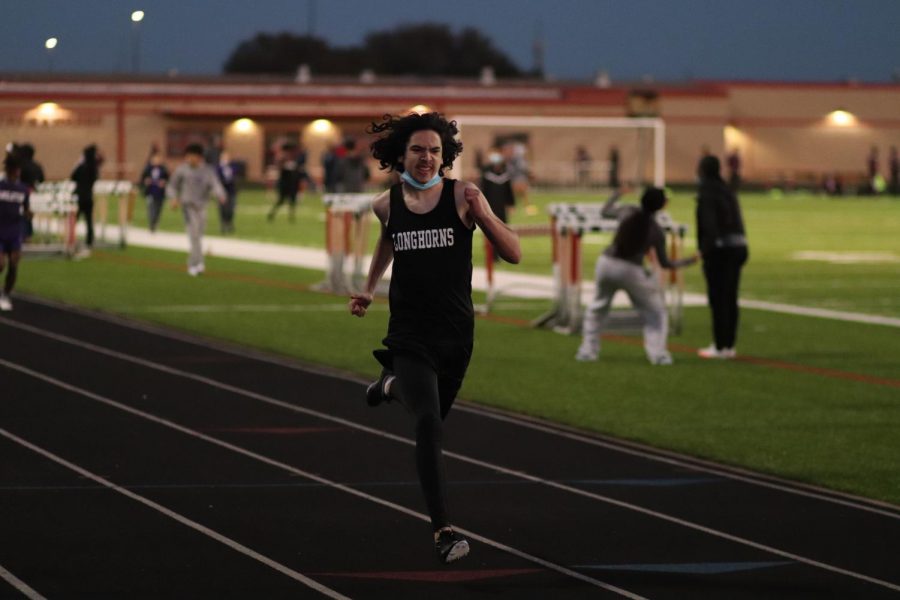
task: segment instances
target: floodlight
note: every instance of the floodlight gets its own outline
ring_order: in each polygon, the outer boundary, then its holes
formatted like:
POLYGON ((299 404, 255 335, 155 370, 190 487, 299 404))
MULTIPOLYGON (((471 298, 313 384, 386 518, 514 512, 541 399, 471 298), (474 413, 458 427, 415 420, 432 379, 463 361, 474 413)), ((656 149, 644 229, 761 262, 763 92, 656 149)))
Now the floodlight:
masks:
POLYGON ((131 13, 131 20, 136 23, 137 23, 141 22, 144 18, 145 14, 143 10, 137 10, 131 13))
POLYGON ((828 119, 831 124, 840 127, 847 127, 855 125, 857 122, 856 116, 849 112, 843 109, 836 109, 828 115, 828 119))
POLYGON ((57 45, 59 40, 55 37, 49 37, 45 42, 45 48, 49 50, 50 50, 54 49, 57 45))
POLYGON ((250 133, 254 129, 255 125, 254 121, 248 118, 240 118, 234 122, 233 126, 238 133, 250 133))
POLYGON ((419 104, 412 107, 407 110, 406 114, 417 114, 421 115, 433 112, 431 108, 425 105, 419 104))
POLYGON ((40 104, 37 108, 37 112, 39 116, 45 119, 52 119, 56 116, 59 109, 59 104, 52 102, 45 102, 40 104))
POLYGON ((330 120, 326 119, 318 119, 313 121, 310 125, 311 131, 316 134, 321 135, 325 135, 329 133, 334 129, 334 125, 330 120))

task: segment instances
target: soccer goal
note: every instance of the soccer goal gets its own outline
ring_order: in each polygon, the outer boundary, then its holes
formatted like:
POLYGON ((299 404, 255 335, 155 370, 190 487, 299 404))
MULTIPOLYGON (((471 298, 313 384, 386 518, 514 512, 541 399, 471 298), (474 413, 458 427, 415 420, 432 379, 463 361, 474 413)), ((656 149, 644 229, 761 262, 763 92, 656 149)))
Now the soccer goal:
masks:
POLYGON ((455 116, 467 151, 466 158, 454 168, 455 176, 465 178, 467 173, 476 168, 474 156, 480 151, 507 146, 517 149, 525 163, 530 180, 536 185, 605 187, 610 181, 610 170, 615 167, 619 180, 637 185, 651 184, 662 188, 665 184, 665 123, 660 117, 566 117, 479 115, 455 116))

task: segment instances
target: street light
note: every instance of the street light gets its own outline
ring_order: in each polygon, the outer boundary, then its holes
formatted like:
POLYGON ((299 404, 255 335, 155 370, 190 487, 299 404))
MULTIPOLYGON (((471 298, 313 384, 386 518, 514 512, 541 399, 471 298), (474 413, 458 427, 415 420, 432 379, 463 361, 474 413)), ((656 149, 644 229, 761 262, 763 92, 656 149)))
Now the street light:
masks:
POLYGON ((145 12, 141 10, 134 10, 131 15, 131 19, 133 26, 132 71, 137 74, 140 70, 140 24, 143 20, 145 16, 145 12))
POLYGON ((58 39, 55 37, 49 37, 45 42, 45 47, 47 51, 48 57, 48 71, 53 71, 53 51, 58 44, 58 39))

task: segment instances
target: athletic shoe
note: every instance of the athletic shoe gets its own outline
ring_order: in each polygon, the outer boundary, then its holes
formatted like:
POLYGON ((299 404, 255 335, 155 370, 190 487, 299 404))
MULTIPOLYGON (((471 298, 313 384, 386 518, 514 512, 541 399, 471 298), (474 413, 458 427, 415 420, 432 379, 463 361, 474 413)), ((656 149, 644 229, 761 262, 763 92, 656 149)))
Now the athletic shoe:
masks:
POLYGON ((196 277, 202 272, 198 267, 194 266, 189 266, 187 270, 187 273, 192 277, 196 277))
POLYGON ((661 366, 673 365, 673 360, 672 356, 668 353, 653 357, 650 361, 652 365, 661 366))
POLYGON ((736 352, 734 348, 726 348, 718 349, 714 344, 705 348, 698 350, 698 355, 702 358, 710 359, 727 360, 736 358, 736 352))
POLYGON ((0 294, 0 311, 10 311, 13 309, 13 305, 9 297, 5 294, 0 294))
POLYGON ((382 403, 391 401, 391 396, 384 390, 397 378, 387 370, 383 370, 381 376, 367 387, 366 394, 366 398, 367 404, 371 407, 375 407, 382 403))
POLYGON ((581 345, 576 353, 575 360, 582 362, 588 362, 597 361, 599 356, 599 349, 595 347, 591 347, 583 345, 581 345))
POLYGON ((469 553, 470 548, 467 540, 448 527, 440 530, 435 541, 435 548, 439 559, 443 564, 448 564, 464 557, 469 553))

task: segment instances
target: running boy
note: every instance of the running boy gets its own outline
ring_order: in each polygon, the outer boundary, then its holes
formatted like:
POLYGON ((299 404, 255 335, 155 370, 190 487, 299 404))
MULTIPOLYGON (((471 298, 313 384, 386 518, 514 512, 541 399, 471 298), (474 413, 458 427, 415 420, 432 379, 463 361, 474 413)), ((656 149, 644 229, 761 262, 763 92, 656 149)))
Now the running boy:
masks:
POLYGON ((401 181, 374 199, 373 210, 383 226, 368 273, 365 292, 352 295, 348 306, 353 316, 364 317, 379 279, 393 260, 389 297, 390 317, 384 348, 373 352, 384 368, 381 377, 367 389, 367 402, 373 406, 396 398, 415 419, 417 470, 431 520, 436 551, 440 562, 448 563, 468 555, 469 543, 452 529, 447 512, 442 455, 442 426, 463 380, 473 350, 474 316, 471 294, 473 228, 478 224, 504 260, 517 264, 522 256, 517 235, 495 216, 481 191, 473 184, 442 177, 461 151, 456 124, 435 113, 396 118, 387 115, 382 123, 373 123, 369 132, 381 135, 370 147, 381 168, 399 172, 401 181))
POLYGON ((6 157, 4 162, 5 178, 0 183, 0 273, 7 270, 3 288, 0 294, 0 311, 10 311, 13 307, 10 297, 17 276, 26 219, 31 217, 29 206, 29 188, 19 181, 20 164, 17 158, 11 154, 6 157))

